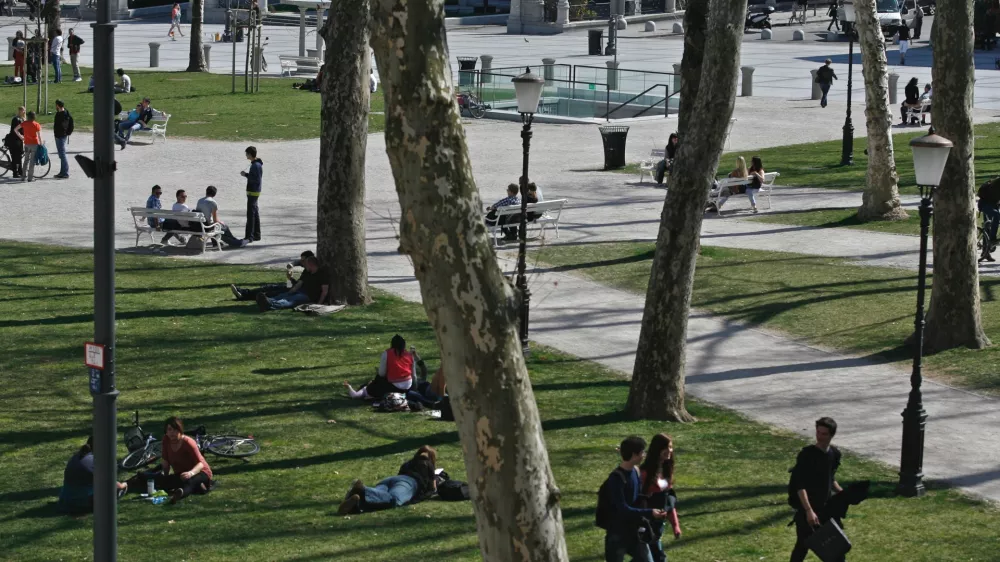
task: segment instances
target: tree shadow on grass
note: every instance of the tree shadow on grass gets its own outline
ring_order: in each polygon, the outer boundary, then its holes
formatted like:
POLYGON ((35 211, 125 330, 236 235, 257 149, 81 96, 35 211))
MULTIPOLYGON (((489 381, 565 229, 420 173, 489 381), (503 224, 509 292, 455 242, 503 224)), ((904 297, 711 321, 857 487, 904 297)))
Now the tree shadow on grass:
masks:
POLYGON ((583 382, 549 383, 537 384, 532 385, 533 392, 556 391, 579 390, 598 388, 606 388, 610 387, 614 388, 630 386, 630 381, 625 379, 617 379, 613 380, 606 380, 583 382))
MULTIPOLYGON (((226 313, 248 314, 252 313, 257 314, 257 310, 247 306, 234 304, 226 306, 136 311, 128 311, 116 313, 117 320, 184 317, 198 317, 226 313)), ((93 314, 79 314, 26 320, 10 320, 0 321, 0 328, 53 325, 64 325, 93 322, 93 314)))

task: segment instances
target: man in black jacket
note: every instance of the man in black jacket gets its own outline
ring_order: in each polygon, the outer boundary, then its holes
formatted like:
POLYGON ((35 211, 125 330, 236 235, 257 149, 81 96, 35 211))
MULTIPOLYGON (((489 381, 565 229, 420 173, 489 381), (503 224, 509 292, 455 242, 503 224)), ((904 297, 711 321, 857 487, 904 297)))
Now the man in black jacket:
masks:
POLYGON ((65 106, 62 100, 55 101, 56 109, 56 113, 53 128, 53 133, 55 138, 57 150, 60 161, 60 170, 58 174, 54 176, 56 178, 65 179, 69 178, 69 167, 66 152, 69 136, 73 133, 74 123, 73 118, 65 106))
POLYGON ((262 160, 257 157, 257 149, 253 146, 248 146, 245 151, 245 155, 250 164, 248 171, 241 171, 241 175, 247 179, 246 191, 247 201, 247 219, 244 239, 247 243, 261 241, 261 233, 258 202, 262 186, 262 160))
POLYGON ((825 60, 825 64, 818 69, 816 75, 816 81, 819 85, 822 92, 821 107, 825 108, 827 105, 827 95, 832 84, 832 81, 837 79, 837 77, 831 66, 832 60, 828 58, 825 60))
POLYGON ((837 430, 837 424, 832 418, 822 417, 815 422, 816 443, 803 448, 799 453, 792 474, 789 487, 790 503, 795 503, 796 510, 794 521, 796 529, 797 540, 790 558, 791 562, 800 562, 804 560, 809 550, 805 542, 816 528, 828 521, 831 517, 825 507, 833 492, 841 492, 841 486, 836 482, 835 474, 840 465, 841 452, 830 444, 837 430))
POLYGON ((1000 220, 1000 178, 996 178, 983 184, 978 191, 978 208, 989 222, 989 227, 985 234, 982 246, 982 253, 979 261, 995 262, 991 254, 996 244, 996 237, 1000 220))

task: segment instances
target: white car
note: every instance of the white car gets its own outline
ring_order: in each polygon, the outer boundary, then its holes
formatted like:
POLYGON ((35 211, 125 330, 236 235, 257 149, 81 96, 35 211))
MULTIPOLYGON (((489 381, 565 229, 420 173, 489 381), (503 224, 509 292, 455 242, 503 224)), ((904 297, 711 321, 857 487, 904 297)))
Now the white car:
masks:
MULTIPOLYGON (((895 0, 877 0, 876 5, 881 28, 886 38, 892 37, 896 32, 899 27, 905 20, 908 26, 912 28, 912 22, 914 15, 912 10, 907 10, 907 14, 901 14, 900 4, 895 0)), ((842 23, 844 33, 853 33, 853 22, 847 22, 843 5, 838 6, 838 18, 842 23)))

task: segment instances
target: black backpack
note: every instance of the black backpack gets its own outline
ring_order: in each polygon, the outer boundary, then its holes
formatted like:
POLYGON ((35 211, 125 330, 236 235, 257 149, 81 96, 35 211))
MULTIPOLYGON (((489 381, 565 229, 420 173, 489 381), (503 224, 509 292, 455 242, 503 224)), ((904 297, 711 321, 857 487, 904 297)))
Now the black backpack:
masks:
POLYGON ((66 110, 67 115, 66 134, 68 136, 72 134, 74 130, 74 120, 71 114, 66 110))
POLYGON ((615 517, 614 509, 610 495, 608 484, 611 478, 617 477, 621 479, 623 483, 627 484, 627 474, 625 470, 618 466, 608 477, 598 490, 598 497, 597 506, 595 514, 595 525, 600 528, 607 530, 611 527, 612 522, 615 517))
POLYGON ((470 499, 469 485, 465 482, 449 479, 437 485, 437 493, 441 500, 448 501, 465 501, 470 499))

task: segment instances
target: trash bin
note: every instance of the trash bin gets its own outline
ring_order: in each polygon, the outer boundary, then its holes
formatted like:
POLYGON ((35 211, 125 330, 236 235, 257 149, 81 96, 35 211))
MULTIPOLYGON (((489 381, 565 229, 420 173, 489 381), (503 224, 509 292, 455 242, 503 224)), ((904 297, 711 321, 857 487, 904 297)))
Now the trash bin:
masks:
POLYGON ((478 57, 473 57, 461 56, 457 58, 459 65, 459 86, 470 86, 475 84, 475 70, 478 59, 478 57))
POLYGON ((603 29, 592 29, 588 31, 589 45, 589 55, 595 55, 599 56, 603 55, 603 29))
POLYGON ((626 139, 629 128, 628 126, 600 126, 599 130, 602 136, 605 161, 604 170, 617 169, 625 167, 625 157, 626 139))

